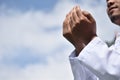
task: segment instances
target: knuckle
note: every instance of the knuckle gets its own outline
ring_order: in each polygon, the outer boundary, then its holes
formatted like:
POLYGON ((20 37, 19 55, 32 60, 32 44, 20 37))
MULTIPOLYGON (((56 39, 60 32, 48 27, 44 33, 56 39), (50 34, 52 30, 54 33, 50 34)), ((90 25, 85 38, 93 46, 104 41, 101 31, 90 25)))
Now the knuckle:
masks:
POLYGON ((66 38, 67 38, 71 35, 70 31, 66 32, 63 32, 63 36, 66 38))
POLYGON ((65 20, 63 23, 63 27, 66 23, 66 22, 65 20))
POLYGON ((80 22, 85 21, 85 18, 81 17, 80 22))
POLYGON ((63 22, 63 28, 67 25, 65 24, 67 23, 63 22))
POLYGON ((89 12, 85 11, 87 15, 91 15, 89 12))
POLYGON ((68 17, 70 15, 68 14, 65 16, 68 17))
POLYGON ((83 13, 87 14, 85 15, 89 14, 87 15, 91 14, 87 11, 83 11, 83 13))
POLYGON ((76 25, 80 24, 79 20, 78 22, 77 20, 76 25))
POLYGON ((64 20, 63 25, 63 27, 67 26, 67 20, 64 20))
POLYGON ((63 33, 63 36, 66 37, 66 35, 67 34, 63 33))

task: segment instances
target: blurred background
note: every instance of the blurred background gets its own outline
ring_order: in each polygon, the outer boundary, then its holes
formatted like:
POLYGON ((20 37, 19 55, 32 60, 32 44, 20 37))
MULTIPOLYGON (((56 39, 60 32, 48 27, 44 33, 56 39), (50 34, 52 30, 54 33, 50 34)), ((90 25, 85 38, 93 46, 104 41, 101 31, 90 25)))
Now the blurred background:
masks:
POLYGON ((0 0, 0 80, 73 80, 73 77, 69 62, 69 58, 68 57, 70 54, 74 49, 74 48, 62 35, 62 25, 63 21, 65 18, 67 13, 76 5, 80 5, 81 9, 89 11, 92 14, 96 21, 97 25, 97 33, 99 37, 105 41, 109 41, 113 40, 114 34, 115 31, 119 31, 118 27, 110 22, 110 21, 106 13, 106 0, 53 0, 0 0))

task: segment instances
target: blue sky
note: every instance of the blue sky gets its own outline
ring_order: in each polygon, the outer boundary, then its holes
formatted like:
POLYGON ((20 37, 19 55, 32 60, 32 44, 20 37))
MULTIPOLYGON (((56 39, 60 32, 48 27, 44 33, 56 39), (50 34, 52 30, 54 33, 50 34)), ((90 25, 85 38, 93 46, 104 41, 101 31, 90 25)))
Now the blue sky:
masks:
POLYGON ((52 9, 53 9, 54 5, 56 4, 58 0, 50 0, 52 1, 48 0, 42 0, 44 1, 38 0, 0 0, 0 5, 1 5, 5 4, 7 7, 21 10, 23 11, 27 11, 31 9, 38 10, 48 11, 52 9))
MULTIPOLYGON (((38 0, 0 0, 0 80, 73 80, 73 76, 71 70, 68 57, 70 53, 74 50, 74 48, 62 35, 62 26, 63 20, 64 20, 67 13, 76 5, 75 1, 69 0, 42 0, 44 1, 38 0)), ((97 33, 100 38, 106 41, 107 40, 109 41, 113 39, 114 33, 119 28, 115 26, 117 25, 112 24, 109 19, 106 13, 106 5, 104 0, 78 0, 79 4, 82 9, 82 10, 86 10, 90 12, 93 16, 95 19, 97 23, 97 33)))

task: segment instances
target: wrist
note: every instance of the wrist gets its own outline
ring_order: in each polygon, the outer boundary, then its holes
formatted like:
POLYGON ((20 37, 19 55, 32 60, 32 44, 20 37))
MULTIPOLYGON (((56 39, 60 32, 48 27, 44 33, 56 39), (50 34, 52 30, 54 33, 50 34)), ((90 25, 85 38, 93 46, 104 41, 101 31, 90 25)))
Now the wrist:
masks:
POLYGON ((75 47, 75 51, 76 51, 75 55, 78 56, 85 46, 85 44, 83 43, 78 43, 77 47, 76 45, 75 47))
POLYGON ((94 37, 90 37, 83 39, 82 40, 85 45, 87 45, 96 37, 98 36, 96 35, 92 36, 94 37))

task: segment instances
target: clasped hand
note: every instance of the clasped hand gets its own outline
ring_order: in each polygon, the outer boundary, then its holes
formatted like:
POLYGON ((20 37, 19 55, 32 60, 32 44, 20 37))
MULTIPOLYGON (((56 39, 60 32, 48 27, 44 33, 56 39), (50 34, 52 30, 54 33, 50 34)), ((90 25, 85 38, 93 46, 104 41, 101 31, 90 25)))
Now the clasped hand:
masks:
POLYGON ((80 7, 79 6, 75 6, 66 16, 66 17, 63 23, 63 35, 69 42, 73 44, 78 54, 79 53, 96 35, 97 37, 96 32, 96 22, 92 16, 91 15, 91 14, 86 11, 81 11, 80 7))

